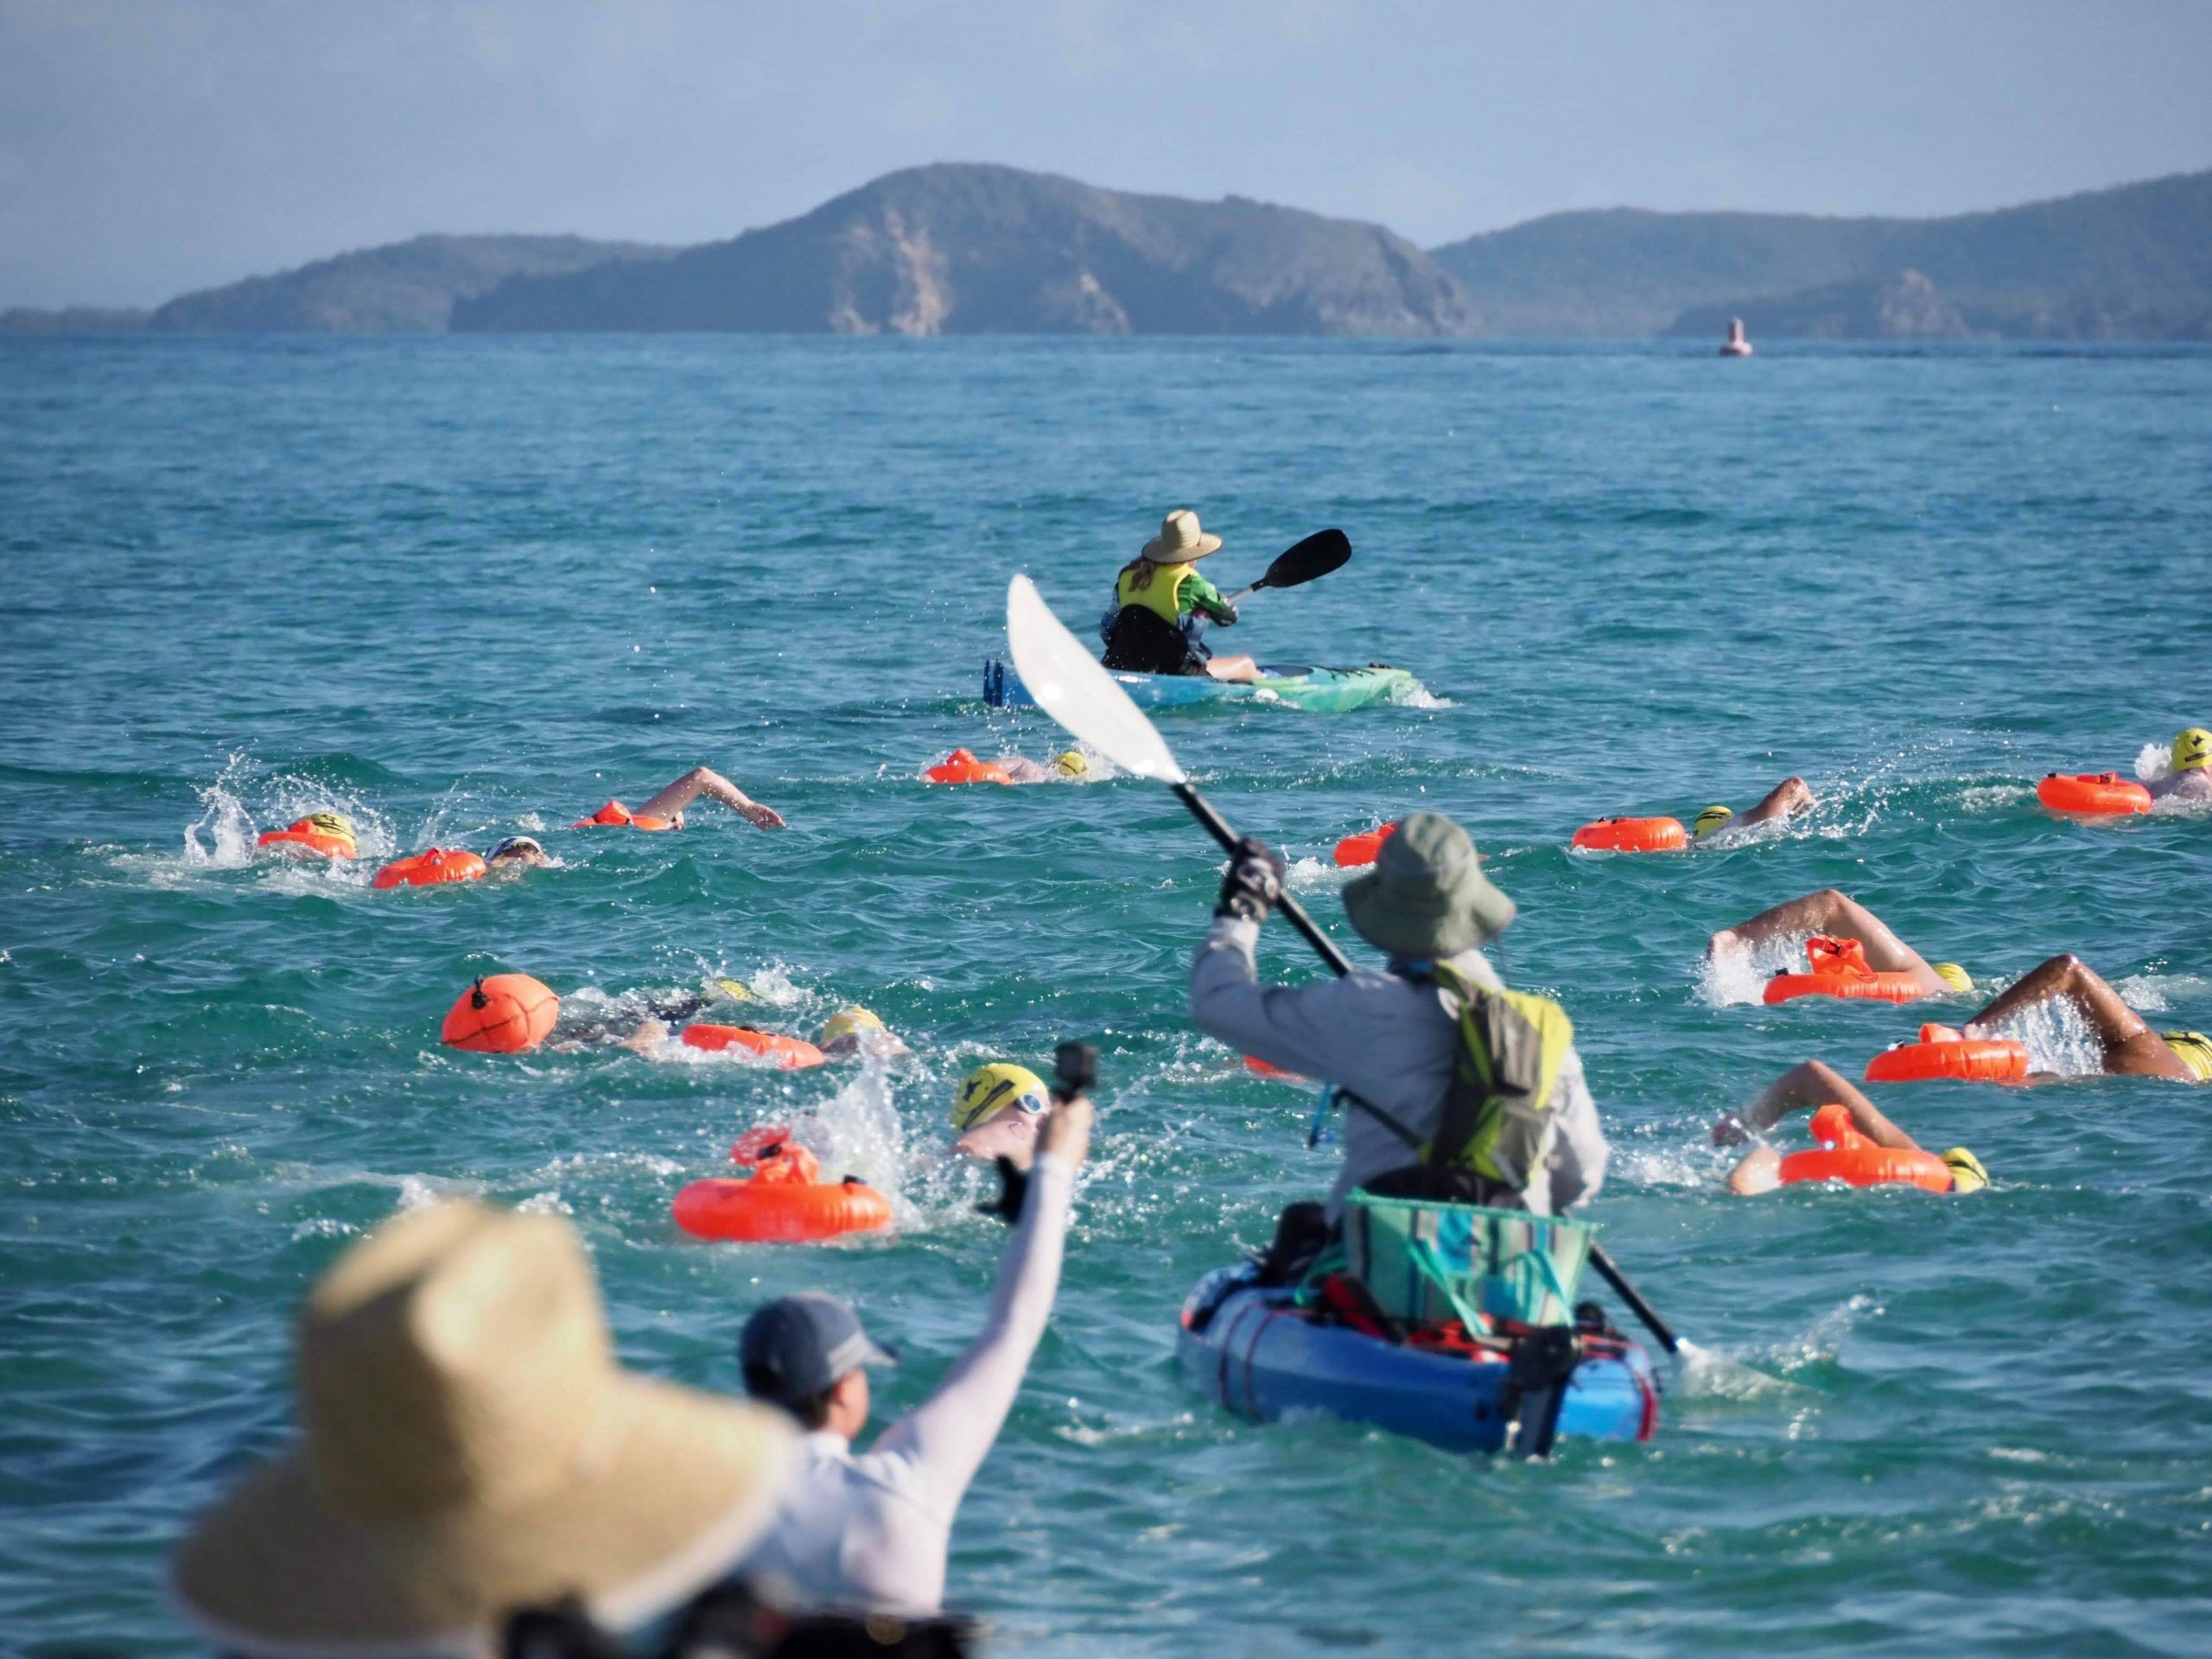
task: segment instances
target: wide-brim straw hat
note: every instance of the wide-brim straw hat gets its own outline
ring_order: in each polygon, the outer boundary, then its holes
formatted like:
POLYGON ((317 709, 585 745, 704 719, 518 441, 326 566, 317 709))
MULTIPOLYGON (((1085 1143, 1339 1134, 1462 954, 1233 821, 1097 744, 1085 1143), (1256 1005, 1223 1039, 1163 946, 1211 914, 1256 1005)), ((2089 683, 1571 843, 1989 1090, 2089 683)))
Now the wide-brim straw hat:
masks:
POLYGON ((1347 884, 1342 895, 1348 918, 1363 938, 1394 957, 1434 959, 1456 955, 1502 931, 1515 918, 1516 905, 1481 874, 1476 849, 1465 831, 1444 815, 1425 811, 1410 815, 1381 846, 1371 872, 1347 884))
POLYGON ((773 1516, 798 1433, 787 1413, 626 1374, 614 1360, 592 1271, 573 1229, 562 1219, 453 1202, 406 1213, 342 1255, 313 1293, 298 1330, 301 1443, 237 1486, 197 1521, 171 1563, 171 1591, 183 1614, 222 1650, 255 1659, 490 1655, 507 1614, 574 1595, 602 1625, 621 1629, 653 1618, 734 1569, 773 1516))
POLYGON ((1171 511, 1163 520, 1160 535, 1145 544, 1140 556, 1147 562, 1164 564, 1191 563, 1219 550, 1224 544, 1222 537, 1204 531, 1197 513, 1186 508, 1171 511))

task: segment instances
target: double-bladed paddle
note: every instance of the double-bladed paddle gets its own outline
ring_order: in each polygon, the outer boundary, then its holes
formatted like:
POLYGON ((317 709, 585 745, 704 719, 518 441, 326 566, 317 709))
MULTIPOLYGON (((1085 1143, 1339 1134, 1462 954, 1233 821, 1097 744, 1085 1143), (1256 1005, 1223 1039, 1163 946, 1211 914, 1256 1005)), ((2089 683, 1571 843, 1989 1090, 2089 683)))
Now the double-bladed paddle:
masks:
POLYGON ((1329 528, 1306 537, 1278 556, 1261 579, 1226 598, 1231 603, 1263 588, 1281 589, 1301 585, 1342 568, 1351 558, 1352 550, 1348 537, 1341 529, 1329 528))
MULTIPOLYGON (((1009 650, 1020 675, 1038 706, 1082 742, 1103 754, 1124 772, 1166 784, 1224 850, 1234 852, 1237 835, 1190 783, 1158 730, 1107 671, 1058 620, 1027 575, 1014 575, 1007 595, 1009 650)), ((1676 1336, 1593 1241, 1589 1262, 1670 1355, 1678 1355, 1681 1345, 1676 1336)), ((1349 975, 1351 963, 1287 892, 1275 906, 1338 976, 1349 975)), ((1335 535, 1342 543, 1343 555, 1325 569, 1338 568, 1351 551, 1340 531, 1325 531, 1307 542, 1335 535)), ((1287 560, 1308 543, 1301 543, 1281 556, 1287 560)))

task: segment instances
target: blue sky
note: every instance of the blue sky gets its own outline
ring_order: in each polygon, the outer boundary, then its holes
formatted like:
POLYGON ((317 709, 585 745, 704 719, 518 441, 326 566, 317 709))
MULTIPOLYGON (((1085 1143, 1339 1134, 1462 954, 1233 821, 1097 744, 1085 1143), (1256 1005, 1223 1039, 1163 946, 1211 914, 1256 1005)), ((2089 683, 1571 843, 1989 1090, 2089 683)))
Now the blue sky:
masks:
POLYGON ((687 0, 0 0, 0 303, 136 302, 424 231, 562 231, 672 243, 709 239, 789 216, 894 168, 936 160, 986 160, 1069 174, 1101 185, 1210 197, 1234 193, 1388 224, 1426 245, 1563 208, 1618 205, 1916 214, 1961 212, 2212 165, 2212 4, 2190 0, 1888 0, 1508 4, 1230 0, 1029 0, 1029 3, 697 3, 687 0))

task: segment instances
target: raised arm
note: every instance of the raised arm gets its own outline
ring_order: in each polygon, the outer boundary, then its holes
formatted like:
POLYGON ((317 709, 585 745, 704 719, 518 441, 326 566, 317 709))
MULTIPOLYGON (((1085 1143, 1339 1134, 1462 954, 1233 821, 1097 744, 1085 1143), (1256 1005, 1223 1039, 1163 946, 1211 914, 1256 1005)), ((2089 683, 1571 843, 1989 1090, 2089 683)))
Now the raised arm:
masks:
POLYGON ((1856 939, 1864 945, 1869 968, 1878 972, 1910 972, 1916 976, 1926 991, 1941 993, 1949 987, 1923 957, 1904 943, 1874 914, 1840 891, 1830 887, 1785 902, 1712 936, 1707 952, 1716 956, 1777 939, 1818 934, 1856 939))
POLYGON ((1735 1144, 1772 1128, 1796 1109, 1812 1109, 1827 1103, 1840 1103, 1849 1111, 1859 1133, 1879 1145, 1897 1149, 1918 1150, 1917 1143, 1882 1114, 1858 1088, 1824 1062, 1808 1059, 1786 1071, 1740 1112, 1724 1114, 1713 1128, 1713 1139, 1717 1145, 1735 1144))
POLYGON ((1747 810, 1736 822, 1743 825, 1751 825, 1786 818, 1811 809, 1817 802, 1802 777, 1793 775, 1778 785, 1754 806, 1747 810))
POLYGON ((1346 1059, 1342 1024, 1322 1025, 1319 1000, 1342 981, 1300 988, 1262 988, 1257 984, 1255 950, 1261 924, 1243 918, 1217 916, 1198 947, 1189 977, 1192 1021, 1203 1032, 1244 1053, 1301 1075, 1342 1083, 1346 1059))
POLYGON ((664 817, 680 822, 684 808, 702 796, 724 804, 760 829, 783 828, 785 821, 772 809, 754 801, 726 778, 707 767, 699 766, 677 779, 635 810, 635 816, 664 817))
POLYGON ((2111 1074, 2150 1076, 2194 1082, 2192 1071, 2101 976, 2072 954, 2049 958, 2001 994, 1966 1023, 1966 1033, 1973 1038, 1988 1035, 2005 1020, 2056 998, 2064 998, 2076 1006, 2101 1046, 2103 1070, 2111 1074))

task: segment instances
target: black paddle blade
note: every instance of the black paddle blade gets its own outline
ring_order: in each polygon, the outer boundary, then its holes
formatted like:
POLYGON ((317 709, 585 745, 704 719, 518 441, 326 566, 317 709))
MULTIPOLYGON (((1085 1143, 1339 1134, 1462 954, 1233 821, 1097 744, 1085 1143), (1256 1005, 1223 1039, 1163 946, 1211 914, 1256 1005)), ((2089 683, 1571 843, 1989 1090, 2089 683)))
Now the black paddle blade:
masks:
POLYGON ((1351 557, 1353 548, 1342 529, 1330 528, 1308 536, 1278 556, 1256 586, 1277 590, 1300 585, 1342 568, 1351 557))

